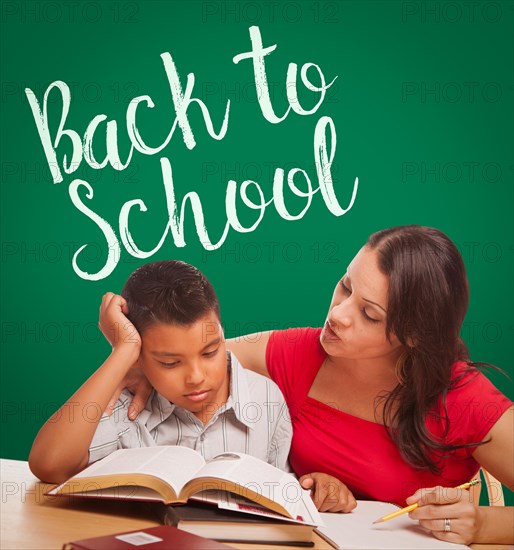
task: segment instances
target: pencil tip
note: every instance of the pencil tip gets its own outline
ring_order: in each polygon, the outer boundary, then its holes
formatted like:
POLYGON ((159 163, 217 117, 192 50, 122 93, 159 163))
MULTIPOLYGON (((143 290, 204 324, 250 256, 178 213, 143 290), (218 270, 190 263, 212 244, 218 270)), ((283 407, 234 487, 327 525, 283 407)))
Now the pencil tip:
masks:
POLYGON ((376 520, 372 523, 375 524, 383 522, 383 519, 381 518, 376 520))

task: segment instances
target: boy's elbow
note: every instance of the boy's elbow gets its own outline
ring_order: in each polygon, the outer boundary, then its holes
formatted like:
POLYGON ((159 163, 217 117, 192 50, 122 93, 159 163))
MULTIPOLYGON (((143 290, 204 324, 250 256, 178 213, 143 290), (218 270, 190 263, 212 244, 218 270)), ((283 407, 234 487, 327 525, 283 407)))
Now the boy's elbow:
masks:
POLYGON ((61 476, 57 475, 55 471, 48 470, 41 466, 36 464, 29 463, 29 467, 32 473, 42 482, 52 484, 60 484, 66 480, 66 478, 61 479, 61 476))
POLYGON ((30 454, 28 460, 28 464, 31 471, 37 478, 44 482, 51 483, 61 483, 59 474, 54 463, 52 466, 51 461, 42 457, 33 449, 30 454))
MULTIPOLYGON (((44 482, 49 483, 61 484, 71 477, 81 469, 80 467, 74 468, 70 468, 70 463, 64 464, 61 457, 55 456, 50 452, 40 453, 36 450, 32 449, 29 455, 28 462, 31 472, 39 479, 44 482)), ((85 465, 88 463, 86 458, 85 465)))

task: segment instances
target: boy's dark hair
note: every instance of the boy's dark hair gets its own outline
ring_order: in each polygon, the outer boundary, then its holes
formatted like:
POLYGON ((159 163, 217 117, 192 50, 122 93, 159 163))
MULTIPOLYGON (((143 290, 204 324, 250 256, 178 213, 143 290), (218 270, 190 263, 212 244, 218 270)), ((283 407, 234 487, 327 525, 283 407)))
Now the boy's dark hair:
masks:
POLYGON ((128 318, 140 333, 149 326, 156 323, 190 325, 211 311, 220 319, 219 301, 212 285, 203 273, 193 266, 184 262, 175 260, 166 260, 145 264, 134 271, 127 280, 120 294, 128 301, 128 318))

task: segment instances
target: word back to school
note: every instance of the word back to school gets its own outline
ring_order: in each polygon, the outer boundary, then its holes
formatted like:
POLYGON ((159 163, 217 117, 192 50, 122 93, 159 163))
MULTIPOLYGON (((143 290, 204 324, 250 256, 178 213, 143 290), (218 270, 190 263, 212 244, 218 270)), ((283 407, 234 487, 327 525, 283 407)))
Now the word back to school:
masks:
MULTIPOLYGON (((213 239, 206 228, 204 210, 199 195, 192 190, 184 194, 181 201, 177 199, 170 159, 159 154, 166 148, 175 132, 179 131, 187 149, 192 151, 197 145, 193 128, 188 117, 188 108, 193 104, 199 108, 209 137, 220 142, 228 133, 231 110, 230 100, 227 100, 223 121, 213 121, 207 105, 194 95, 195 75, 189 72, 184 89, 177 68, 171 55, 166 51, 161 57, 172 97, 175 118, 167 135, 160 145, 150 145, 138 128, 138 117, 144 116, 144 109, 152 109, 156 106, 149 95, 139 96, 130 101, 126 114, 126 130, 130 145, 128 152, 121 156, 118 145, 118 128, 116 120, 109 120, 106 114, 98 114, 89 123, 83 136, 66 124, 71 104, 71 93, 67 84, 59 80, 51 83, 46 90, 41 104, 30 87, 25 90, 49 167, 55 184, 63 183, 65 175, 72 175, 83 162, 96 171, 109 165, 116 170, 124 170, 130 165, 135 152, 148 156, 159 155, 168 220, 160 236, 155 237, 156 244, 150 251, 140 248, 130 230, 130 220, 134 210, 145 213, 148 209, 143 199, 135 198, 124 203, 120 210, 118 222, 118 235, 112 225, 93 209, 94 191, 90 183, 78 178, 71 180, 68 190, 72 204, 101 230, 106 242, 107 251, 105 263, 94 273, 80 268, 80 257, 87 245, 80 246, 71 259, 76 274, 83 279, 95 281, 108 277, 114 270, 120 258, 122 244, 127 253, 137 258, 146 259, 156 253, 170 237, 177 248, 187 246, 184 227, 187 204, 189 204, 198 237, 203 247, 210 252, 223 246, 230 229, 240 233, 249 233, 257 228, 271 203, 283 220, 290 221, 302 219, 311 205, 314 195, 319 192, 329 212, 335 216, 342 216, 354 206, 358 188, 356 177, 343 207, 335 193, 331 170, 335 155, 337 139, 334 121, 328 116, 320 117, 315 126, 313 138, 313 151, 317 185, 313 183, 306 170, 296 166, 286 172, 278 166, 274 173, 271 196, 265 193, 259 183, 249 179, 239 183, 229 179, 225 192, 226 223, 220 234, 213 239), (49 96, 54 89, 59 94, 60 121, 49 120, 48 108, 49 96), (289 212, 285 193, 290 193, 304 204, 299 212, 289 212), (243 207, 255 213, 254 223, 243 225, 237 211, 243 207), (100 160, 93 145, 101 139, 105 154, 100 160), (71 152, 70 158, 65 154, 59 156, 58 148, 64 143, 71 152), (53 136, 50 129, 58 127, 53 136)), ((292 113, 306 117, 315 114, 323 103, 327 92, 337 77, 328 83, 320 67, 314 63, 304 63, 299 72, 297 64, 289 63, 286 77, 287 107, 284 113, 276 114, 270 94, 266 69, 267 58, 278 45, 263 47, 260 28, 250 27, 251 50, 237 55, 233 58, 234 65, 246 60, 252 63, 258 102, 262 115, 272 125, 280 124, 292 113), (316 104, 308 109, 303 107, 298 96, 298 79, 303 87, 318 98, 316 104), (309 71, 317 73, 316 84, 308 77, 309 71)))

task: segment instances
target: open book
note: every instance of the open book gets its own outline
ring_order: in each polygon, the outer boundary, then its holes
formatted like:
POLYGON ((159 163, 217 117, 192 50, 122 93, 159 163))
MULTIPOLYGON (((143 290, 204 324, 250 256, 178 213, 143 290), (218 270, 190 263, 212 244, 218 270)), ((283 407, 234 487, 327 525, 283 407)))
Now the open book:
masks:
POLYGON ((166 504, 185 503, 192 497, 213 502, 213 495, 219 494, 219 506, 228 501, 226 492, 234 493, 284 517, 313 525, 320 525, 320 517, 309 495, 294 477, 255 457, 241 453, 223 453, 206 462, 200 454, 189 448, 177 446, 156 446, 152 447, 117 450, 105 458, 89 466, 73 477, 49 492, 48 495, 86 496, 123 499, 156 500, 166 504), (207 494, 209 498, 203 498, 202 494, 207 494))

